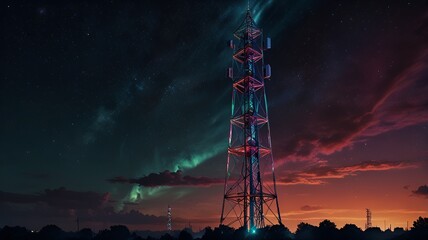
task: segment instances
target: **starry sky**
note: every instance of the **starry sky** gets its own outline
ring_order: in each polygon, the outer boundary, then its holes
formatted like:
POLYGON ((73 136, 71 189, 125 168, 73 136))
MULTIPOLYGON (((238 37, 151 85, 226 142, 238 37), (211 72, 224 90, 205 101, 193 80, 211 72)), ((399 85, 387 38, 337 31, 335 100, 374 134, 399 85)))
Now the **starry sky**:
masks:
MULTIPOLYGON (((120 1, 98 2, 14 1, 8 0, 1 3, 0 162, 0 225, 19 225, 34 229, 53 223, 67 230, 75 230, 77 217, 81 226, 99 229, 115 224, 125 224, 131 229, 165 229, 167 205, 172 205, 173 229, 180 229, 190 223, 194 229, 218 225, 221 211, 229 125, 232 86, 224 71, 231 63, 231 52, 225 44, 244 17, 247 1, 120 1)), ((251 0, 251 11, 256 22, 272 40, 273 49, 265 53, 265 61, 272 66, 272 79, 266 83, 280 206, 284 224, 292 230, 302 221, 317 225, 322 219, 330 219, 340 227, 349 222, 364 228, 366 207, 373 211, 373 225, 383 228, 384 224, 404 227, 419 216, 428 216, 428 3, 424 1, 310 1, 251 0)))

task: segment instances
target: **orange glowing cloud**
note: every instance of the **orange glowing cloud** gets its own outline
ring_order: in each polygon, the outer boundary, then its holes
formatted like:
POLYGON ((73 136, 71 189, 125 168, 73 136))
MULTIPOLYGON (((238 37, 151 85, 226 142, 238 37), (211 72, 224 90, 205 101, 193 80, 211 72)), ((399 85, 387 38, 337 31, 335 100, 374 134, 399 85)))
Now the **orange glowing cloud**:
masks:
POLYGON ((290 173, 288 177, 281 178, 277 184, 288 185, 304 184, 307 185, 316 185, 325 184, 327 179, 339 179, 344 178, 348 176, 354 176, 361 172, 374 171, 378 171, 397 170, 404 169, 417 166, 415 163, 407 162, 383 162, 370 161, 366 162, 361 162, 361 163, 349 166, 337 167, 332 167, 324 165, 313 167, 309 169, 304 171, 290 173))

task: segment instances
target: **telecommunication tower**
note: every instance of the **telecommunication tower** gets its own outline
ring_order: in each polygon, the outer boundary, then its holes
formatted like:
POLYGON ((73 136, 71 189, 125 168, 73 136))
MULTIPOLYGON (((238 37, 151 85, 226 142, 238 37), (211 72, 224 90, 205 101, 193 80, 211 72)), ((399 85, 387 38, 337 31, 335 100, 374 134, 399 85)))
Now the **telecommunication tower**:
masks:
POLYGON ((371 223, 372 214, 370 209, 366 209, 366 220, 365 229, 367 229, 372 227, 372 221, 371 223))
POLYGON ((171 208, 168 204, 167 217, 167 231, 171 232, 172 230, 172 217, 171 208))
POLYGON ((255 233, 257 228, 261 228, 268 224, 282 224, 281 219, 276 188, 274 169, 274 162, 272 153, 267 101, 264 87, 265 79, 270 79, 271 71, 270 65, 264 65, 264 51, 271 48, 271 38, 264 39, 262 30, 257 27, 248 8, 243 22, 234 33, 237 43, 232 40, 228 42, 229 47, 233 49, 232 66, 227 70, 228 77, 232 79, 232 103, 230 125, 228 153, 224 191, 224 196, 220 224, 237 227, 243 226, 251 233, 255 233))

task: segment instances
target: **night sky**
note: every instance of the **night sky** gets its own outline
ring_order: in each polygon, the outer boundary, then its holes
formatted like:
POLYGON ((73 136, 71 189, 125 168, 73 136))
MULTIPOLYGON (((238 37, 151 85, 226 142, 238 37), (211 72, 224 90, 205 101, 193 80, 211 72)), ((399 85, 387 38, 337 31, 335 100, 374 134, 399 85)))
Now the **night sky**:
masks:
MULTIPOLYGON (((245 16, 246 1, 113 1, 102 3, 75 1, 8 1, 1 2, 0 175, 0 225, 19 225, 34 229, 53 223, 67 230, 76 230, 76 218, 80 218, 80 226, 101 229, 116 224, 125 224, 131 229, 166 229, 166 213, 168 204, 172 205, 173 229, 180 229, 190 222, 195 231, 208 225, 217 226, 220 218, 227 150, 232 84, 224 72, 231 62, 231 51, 226 44, 245 16)), ((428 215, 428 5, 425 1, 312 1, 252 0, 252 13, 256 22, 272 40, 273 49, 266 53, 264 60, 272 66, 272 78, 266 85, 280 205, 284 224, 292 230, 302 221, 314 224, 329 218, 340 227, 349 222, 364 228, 366 207, 373 211, 373 226, 405 227, 418 217, 428 215)))

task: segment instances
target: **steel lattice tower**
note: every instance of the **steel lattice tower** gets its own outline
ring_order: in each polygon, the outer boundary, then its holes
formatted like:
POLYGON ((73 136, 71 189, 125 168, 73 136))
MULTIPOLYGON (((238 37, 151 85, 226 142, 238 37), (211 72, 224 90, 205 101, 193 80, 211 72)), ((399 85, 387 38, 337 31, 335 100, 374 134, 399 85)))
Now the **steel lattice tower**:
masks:
POLYGON ((167 231, 171 232, 172 230, 172 217, 171 208, 168 204, 167 217, 167 231))
POLYGON ((229 47, 233 49, 232 67, 228 68, 228 76, 233 80, 232 107, 230 125, 228 155, 224 191, 224 197, 220 224, 232 226, 242 226, 253 233, 259 228, 265 227, 265 223, 272 224, 282 224, 278 202, 274 170, 274 164, 271 147, 271 142, 266 95, 264 85, 265 79, 269 79, 271 70, 270 65, 264 65, 264 51, 270 48, 271 43, 270 38, 264 40, 262 30, 257 27, 248 8, 245 19, 234 33, 234 37, 238 40, 235 46, 233 40, 229 41, 229 47))
POLYGON ((372 227, 372 221, 371 223, 372 214, 370 209, 366 209, 366 220, 365 229, 367 229, 372 227))

